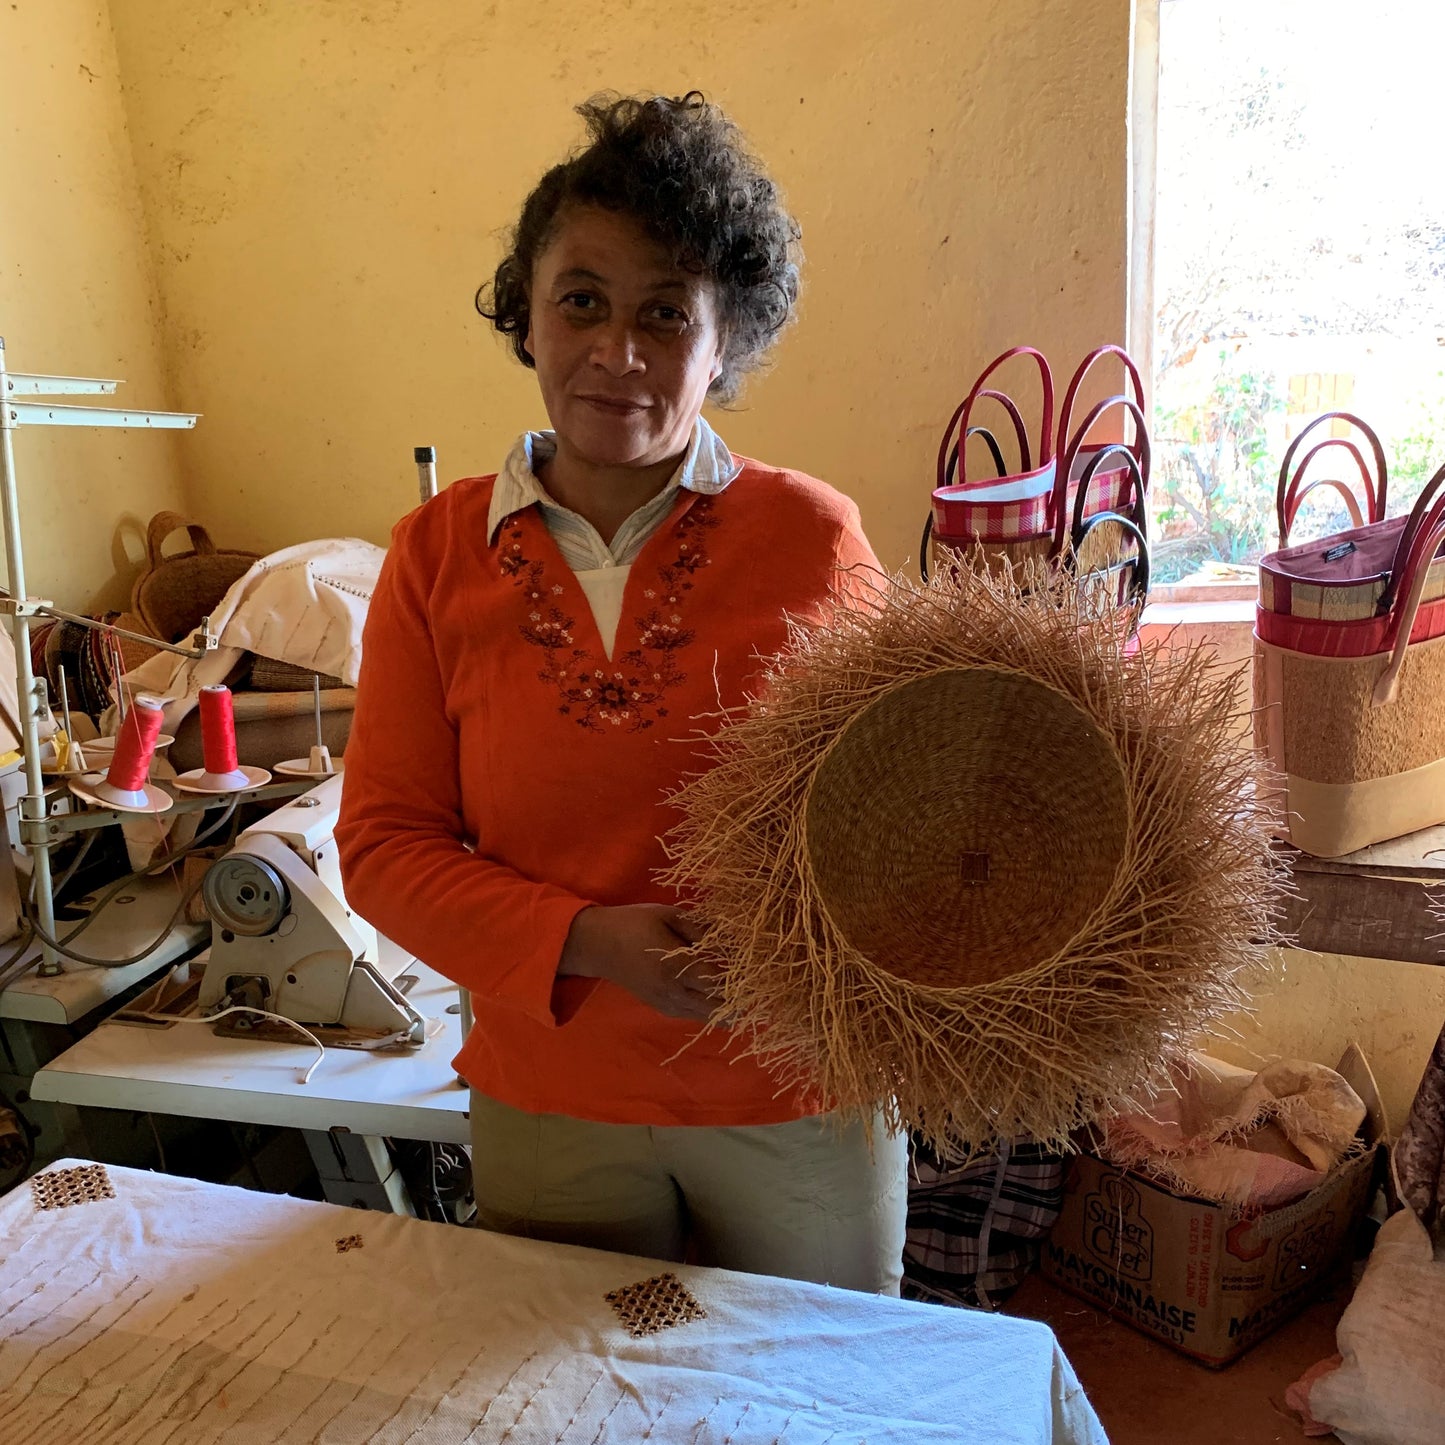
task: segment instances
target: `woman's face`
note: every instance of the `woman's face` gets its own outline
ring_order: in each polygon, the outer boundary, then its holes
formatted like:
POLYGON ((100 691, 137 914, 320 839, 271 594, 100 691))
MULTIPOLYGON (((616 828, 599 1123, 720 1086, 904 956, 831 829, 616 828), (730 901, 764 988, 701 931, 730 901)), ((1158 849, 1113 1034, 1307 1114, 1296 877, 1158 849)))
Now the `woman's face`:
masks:
POLYGON ((593 466, 648 467, 675 457, 685 450, 708 388, 721 371, 721 349, 714 282, 677 268, 668 254, 630 217, 595 207, 573 207, 561 216, 554 238, 535 263, 530 294, 530 323, 524 346, 533 359, 544 402, 561 447, 593 466))

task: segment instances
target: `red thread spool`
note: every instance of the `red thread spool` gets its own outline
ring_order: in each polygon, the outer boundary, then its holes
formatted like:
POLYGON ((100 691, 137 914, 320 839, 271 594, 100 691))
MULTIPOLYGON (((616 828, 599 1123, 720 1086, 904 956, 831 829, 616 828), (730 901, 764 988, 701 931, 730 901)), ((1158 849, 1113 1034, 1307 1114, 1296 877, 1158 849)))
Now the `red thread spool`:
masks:
POLYGON ((145 789, 150 766, 155 753, 163 722, 163 708, 150 700, 136 699, 132 703, 117 737, 106 781, 111 787, 127 792, 137 792, 145 789))
POLYGON ((225 776, 237 770, 238 764, 232 693, 229 688, 223 685, 201 687, 199 695, 204 764, 206 773, 225 776))

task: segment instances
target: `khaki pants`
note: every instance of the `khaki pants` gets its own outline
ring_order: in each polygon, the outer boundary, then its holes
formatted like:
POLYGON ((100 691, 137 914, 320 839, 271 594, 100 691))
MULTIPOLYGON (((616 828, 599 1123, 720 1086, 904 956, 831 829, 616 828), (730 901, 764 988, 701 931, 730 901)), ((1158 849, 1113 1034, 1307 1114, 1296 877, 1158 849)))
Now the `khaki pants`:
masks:
POLYGON ((562 1116, 527 1114, 472 1091, 473 1169, 479 1225, 495 1231, 662 1259, 680 1260, 897 1296, 906 1220, 906 1140, 875 1123, 872 1150, 861 1124, 841 1125, 826 1115, 775 1125, 740 1127, 656 1127, 595 1123, 562 1116))

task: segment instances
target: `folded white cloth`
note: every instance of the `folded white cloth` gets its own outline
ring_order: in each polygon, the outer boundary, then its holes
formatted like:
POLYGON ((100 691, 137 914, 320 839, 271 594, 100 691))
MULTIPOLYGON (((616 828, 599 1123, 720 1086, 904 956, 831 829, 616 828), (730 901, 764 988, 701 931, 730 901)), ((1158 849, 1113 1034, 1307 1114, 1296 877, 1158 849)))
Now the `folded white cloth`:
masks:
MULTIPOLYGON (((155 696, 165 704, 165 730, 171 733, 194 707, 201 687, 224 682, 247 651, 355 684, 360 672, 363 627, 385 554, 384 549, 356 538, 332 538, 301 543, 259 559, 229 590, 210 620, 221 645, 199 661, 161 652, 124 677, 127 693, 155 696)), ((114 708, 105 716, 105 731, 115 730, 114 708)))

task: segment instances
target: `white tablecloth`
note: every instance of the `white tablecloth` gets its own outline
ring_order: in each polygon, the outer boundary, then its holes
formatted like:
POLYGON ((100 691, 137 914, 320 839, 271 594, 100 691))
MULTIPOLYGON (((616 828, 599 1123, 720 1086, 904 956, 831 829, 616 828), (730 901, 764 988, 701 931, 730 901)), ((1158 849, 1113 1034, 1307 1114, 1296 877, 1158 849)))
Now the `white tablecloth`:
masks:
POLYGON ((715 1270, 679 1267, 109 1167, 115 1197, 41 1211, 28 1183, 0 1198, 0 1441, 7 1445, 187 1445, 191 1442, 268 1445, 283 1441, 539 1445, 680 1442, 690 1445, 927 1445, 931 1441, 1095 1445, 1106 1437, 1049 1328, 1039 1324, 715 1270), (604 1295, 672 1267, 706 1310, 706 1317, 639 1340, 627 1335, 604 1295))

